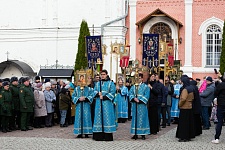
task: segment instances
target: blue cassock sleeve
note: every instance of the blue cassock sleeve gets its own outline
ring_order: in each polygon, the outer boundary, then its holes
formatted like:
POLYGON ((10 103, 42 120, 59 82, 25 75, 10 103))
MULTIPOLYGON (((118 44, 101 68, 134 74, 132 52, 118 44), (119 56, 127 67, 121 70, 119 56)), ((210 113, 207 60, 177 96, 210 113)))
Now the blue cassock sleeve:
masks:
POLYGON ((147 104, 148 100, 150 96, 150 91, 149 87, 145 84, 141 84, 139 87, 138 94, 138 98, 137 96, 138 100, 139 100, 146 104, 147 104))
POLYGON ((121 96, 127 96, 128 94, 128 88, 124 86, 121 88, 121 96))
POLYGON ((135 98, 135 85, 133 85, 130 90, 129 93, 129 101, 130 101, 135 98))
POLYGON ((88 95, 86 97, 89 101, 91 104, 93 100, 93 94, 94 90, 92 88, 88 87, 87 88, 88 92, 87 93, 88 95))
POLYGON ((110 81, 109 85, 110 83, 109 88, 109 92, 104 96, 107 96, 112 102, 114 99, 116 91, 116 87, 114 83, 110 81))
POLYGON ((80 87, 78 85, 74 90, 74 91, 72 95, 72 100, 74 104, 78 104, 77 103, 79 99, 80 98, 78 94, 79 90, 78 88, 80 87))

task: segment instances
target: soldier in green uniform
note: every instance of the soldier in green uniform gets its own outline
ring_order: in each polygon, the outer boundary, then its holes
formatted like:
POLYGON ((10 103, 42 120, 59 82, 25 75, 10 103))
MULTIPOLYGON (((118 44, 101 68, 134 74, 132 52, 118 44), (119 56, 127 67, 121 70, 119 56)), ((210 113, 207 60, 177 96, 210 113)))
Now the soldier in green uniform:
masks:
POLYGON ((11 132, 8 127, 9 127, 9 122, 10 118, 12 115, 13 106, 12 103, 12 95, 9 89, 9 82, 5 81, 3 83, 3 89, 0 94, 1 107, 2 123, 2 132, 6 133, 7 132, 11 132))
MULTIPOLYGON (((2 85, 3 81, 4 80, 0 79, 0 94, 3 89, 3 86, 2 85)), ((0 128, 2 127, 1 124, 2 126, 1 119, 1 112, 0 115, 0 128)), ((1 100, 0 102, 0 111, 1 109, 1 100)))
POLYGON ((22 85, 20 87, 19 97, 20 99, 20 104, 21 120, 21 131, 33 130, 31 129, 34 129, 30 126, 29 126, 31 115, 33 114, 34 100, 34 96, 32 88, 31 89, 29 78, 28 79, 27 77, 22 79, 22 85))
POLYGON ((20 127, 20 108, 19 93, 18 78, 16 77, 12 77, 11 79, 10 90, 12 94, 12 98, 14 107, 13 116, 11 117, 10 124, 10 129, 15 130, 15 129, 19 129, 20 127), (18 126, 18 128, 16 128, 16 123, 18 126))

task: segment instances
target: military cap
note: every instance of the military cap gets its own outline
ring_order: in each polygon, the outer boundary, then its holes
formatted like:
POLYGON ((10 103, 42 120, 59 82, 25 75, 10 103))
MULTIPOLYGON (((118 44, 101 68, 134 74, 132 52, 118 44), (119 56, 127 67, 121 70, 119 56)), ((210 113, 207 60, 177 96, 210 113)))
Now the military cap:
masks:
POLYGON ((24 77, 20 77, 18 82, 20 83, 18 84, 21 84, 24 77))
POLYGON ((22 83, 23 83, 30 80, 28 77, 26 77, 22 79, 22 83))
POLYGON ((16 77, 11 77, 11 82, 18 81, 18 78, 16 77))
POLYGON ((3 79, 3 81, 5 81, 10 82, 10 78, 7 78, 3 79))
POLYGON ((4 81, 3 84, 3 86, 5 86, 9 85, 9 82, 8 81, 4 81))

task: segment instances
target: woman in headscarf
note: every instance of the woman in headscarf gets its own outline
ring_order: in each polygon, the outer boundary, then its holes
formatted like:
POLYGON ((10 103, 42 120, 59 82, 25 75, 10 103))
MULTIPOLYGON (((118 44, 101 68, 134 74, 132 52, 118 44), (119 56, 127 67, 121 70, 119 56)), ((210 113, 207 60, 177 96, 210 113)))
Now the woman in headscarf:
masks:
POLYGON ((183 89, 180 96, 179 106, 180 110, 179 121, 176 133, 176 137, 179 138, 179 142, 186 142, 192 140, 190 139, 195 137, 195 130, 193 122, 194 122, 194 119, 192 107, 192 103, 194 99, 194 91, 193 87, 190 86, 190 82, 188 77, 183 77, 181 80, 183 84, 183 89))

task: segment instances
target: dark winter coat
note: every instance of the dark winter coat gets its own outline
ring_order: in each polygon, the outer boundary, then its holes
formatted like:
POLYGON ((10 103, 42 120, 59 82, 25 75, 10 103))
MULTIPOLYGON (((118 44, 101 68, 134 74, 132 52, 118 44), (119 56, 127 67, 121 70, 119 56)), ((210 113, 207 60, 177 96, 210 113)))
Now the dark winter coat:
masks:
POLYGON ((214 92, 216 99, 217 97, 217 105, 220 106, 225 106, 225 82, 221 82, 223 83, 219 83, 216 88, 215 93, 214 92))
POLYGON ((215 84, 214 83, 210 83, 212 84, 207 85, 206 89, 201 93, 200 94, 201 102, 201 106, 209 106, 207 107, 211 106, 212 102, 214 99, 215 84))

